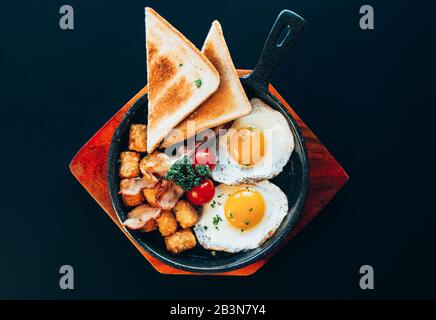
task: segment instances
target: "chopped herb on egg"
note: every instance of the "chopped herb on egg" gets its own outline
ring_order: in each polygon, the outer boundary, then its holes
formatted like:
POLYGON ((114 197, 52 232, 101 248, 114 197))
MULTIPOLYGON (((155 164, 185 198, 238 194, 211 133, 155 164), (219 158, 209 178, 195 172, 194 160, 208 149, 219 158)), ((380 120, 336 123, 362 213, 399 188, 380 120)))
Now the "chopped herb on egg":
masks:
POLYGON ((250 214, 253 210, 253 208, 249 208, 248 212, 249 210, 250 214))
POLYGON ((218 224, 222 221, 221 217, 218 215, 217 215, 213 217, 213 222, 212 220, 214 227, 215 225, 215 229, 219 230, 218 228, 218 224))
POLYGON ((194 81, 195 84, 197 88, 200 88, 202 84, 202 80, 200 79, 198 79, 194 81))
POLYGON ((247 219, 244 219, 244 224, 248 226, 250 223, 251 222, 247 219))
POLYGON ((216 204, 216 202, 214 199, 211 204, 211 207, 214 208, 215 208, 216 204))
POLYGON ((183 65, 183 63, 181 63, 180 62, 179 67, 182 67, 183 65))
POLYGON ((229 212, 229 215, 231 219, 234 219, 234 217, 232 213, 233 212, 229 212))
POLYGON ((223 195, 224 194, 220 194, 216 196, 219 198, 223 196, 223 195))
POLYGON ((204 225, 206 226, 203 227, 206 232, 208 228, 208 227, 209 226, 204 225))

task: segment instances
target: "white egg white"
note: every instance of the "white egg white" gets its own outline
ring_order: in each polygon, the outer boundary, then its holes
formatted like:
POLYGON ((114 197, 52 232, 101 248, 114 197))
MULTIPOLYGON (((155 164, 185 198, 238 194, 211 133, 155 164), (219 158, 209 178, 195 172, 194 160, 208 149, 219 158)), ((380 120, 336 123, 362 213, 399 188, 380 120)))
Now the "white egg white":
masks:
POLYGON ((230 186, 222 184, 216 187, 216 192, 214 197, 211 202, 203 206, 202 214, 194 229, 198 243, 206 249, 220 251, 224 251, 232 253, 250 250, 257 248, 273 235, 280 225, 285 217, 288 213, 288 204, 287 197, 279 187, 266 180, 255 184, 250 184, 235 186, 230 186), (241 231, 230 224, 225 216, 224 209, 225 203, 231 194, 242 189, 250 188, 260 193, 265 201, 265 213, 263 219, 254 227, 241 231))
POLYGON ((212 178, 216 181, 230 185, 235 185, 254 182, 273 178, 281 172, 289 160, 294 149, 294 137, 285 117, 278 111, 274 110, 259 99, 254 98, 249 101, 253 107, 252 112, 248 115, 235 120, 231 128, 235 129, 252 127, 263 131, 265 139, 265 154, 262 161, 252 166, 243 166, 236 162, 229 154, 226 139, 221 138, 219 145, 219 160, 212 174, 212 178))

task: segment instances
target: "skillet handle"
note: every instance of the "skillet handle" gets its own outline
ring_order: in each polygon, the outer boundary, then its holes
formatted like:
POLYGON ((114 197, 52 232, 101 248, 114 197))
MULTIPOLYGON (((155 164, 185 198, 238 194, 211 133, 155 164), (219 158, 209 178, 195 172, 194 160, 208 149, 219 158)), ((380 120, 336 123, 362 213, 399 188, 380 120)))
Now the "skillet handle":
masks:
POLYGON ((254 70, 250 74, 245 77, 245 80, 255 86, 262 90, 266 90, 275 73, 286 58, 298 39, 305 26, 305 20, 297 14, 289 10, 283 10, 279 15, 274 24, 266 41, 258 62, 254 70))

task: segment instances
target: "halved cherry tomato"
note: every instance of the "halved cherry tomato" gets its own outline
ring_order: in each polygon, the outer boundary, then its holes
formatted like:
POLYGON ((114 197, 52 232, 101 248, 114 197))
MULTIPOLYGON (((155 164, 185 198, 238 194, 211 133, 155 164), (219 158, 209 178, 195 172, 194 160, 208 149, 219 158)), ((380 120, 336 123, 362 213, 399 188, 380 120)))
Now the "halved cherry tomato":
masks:
POLYGON ((196 151, 195 156, 193 163, 194 170, 197 164, 203 165, 207 164, 212 172, 216 165, 216 157, 214 153, 208 149, 206 148, 201 148, 196 151))
POLYGON ((194 187, 186 193, 188 199, 192 204, 197 205, 203 205, 209 202, 214 197, 215 193, 215 187, 211 179, 206 179, 202 181, 200 185, 194 187))

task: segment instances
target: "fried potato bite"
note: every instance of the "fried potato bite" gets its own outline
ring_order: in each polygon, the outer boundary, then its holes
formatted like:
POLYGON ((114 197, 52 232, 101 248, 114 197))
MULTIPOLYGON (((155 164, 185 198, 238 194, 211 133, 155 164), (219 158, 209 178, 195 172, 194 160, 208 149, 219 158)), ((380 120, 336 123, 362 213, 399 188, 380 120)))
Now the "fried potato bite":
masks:
POLYGON ((155 207, 160 207, 158 202, 158 198, 157 197, 160 191, 161 182, 160 184, 160 182, 156 184, 154 188, 147 188, 143 189, 143 194, 146 200, 149 204, 150 206, 155 207))
POLYGON ((121 194, 124 205, 131 207, 139 205, 144 202, 144 196, 142 190, 145 188, 150 188, 155 186, 159 182, 154 176, 150 175, 139 177, 122 179, 120 182, 120 189, 119 194, 121 194))
POLYGON ((121 164, 120 168, 119 175, 122 178, 133 178, 139 176, 140 171, 139 168, 140 154, 136 152, 127 151, 125 152, 121 152, 120 156, 121 164))
POLYGON ((146 125, 140 124, 132 124, 130 128, 129 137, 129 149, 134 151, 141 152, 146 152, 146 142, 147 136, 146 125))
POLYGON ((184 251, 194 248, 196 245, 196 239, 191 229, 185 229, 178 231, 173 234, 169 236, 165 237, 165 241, 166 249, 174 254, 178 254, 184 251))
POLYGON ((185 229, 191 227, 197 223, 198 219, 198 214, 194 207, 187 201, 185 200, 180 200, 176 205, 173 210, 175 214, 177 222, 179 223, 181 227, 185 229))
POLYGON ((122 194, 122 200, 124 205, 130 207, 138 206, 144 202, 144 197, 141 191, 136 194, 122 194))
POLYGON ((151 232, 155 230, 157 230, 157 221, 154 219, 150 220, 149 220, 143 228, 142 231, 147 232, 151 232))
POLYGON ((157 218, 157 225, 160 232, 163 237, 169 236, 170 235, 177 231, 178 225, 176 219, 171 211, 166 211, 166 210, 161 213, 161 214, 159 218, 157 218))

